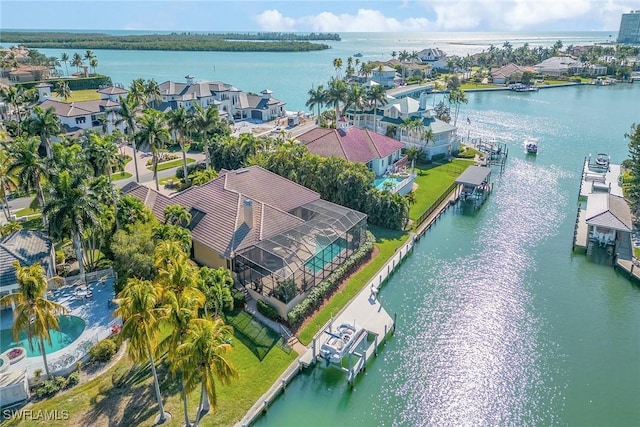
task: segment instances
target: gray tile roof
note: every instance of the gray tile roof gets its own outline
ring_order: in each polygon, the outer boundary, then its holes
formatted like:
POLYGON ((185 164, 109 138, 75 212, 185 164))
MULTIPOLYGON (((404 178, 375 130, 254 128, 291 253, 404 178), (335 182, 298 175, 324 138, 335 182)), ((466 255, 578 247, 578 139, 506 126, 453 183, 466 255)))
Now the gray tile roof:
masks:
POLYGON ((586 219, 586 224, 612 229, 624 231, 629 231, 633 230, 633 217, 628 204, 624 198, 609 194, 608 201, 608 209, 591 217, 586 219))
POLYGON ((40 231, 20 230, 14 232, 0 241, 0 287, 15 284, 17 281, 14 268, 12 263, 17 260, 24 266, 33 264, 39 262, 47 272, 52 265, 51 252, 53 244, 50 238, 40 231))
POLYGON ((263 239, 294 227, 305 222, 288 212, 305 204, 320 199, 319 194, 257 166, 235 171, 225 171, 216 179, 203 185, 190 188, 171 197, 160 194, 149 188, 135 185, 124 187, 123 191, 145 202, 157 218, 162 221, 165 207, 172 204, 178 204, 202 212, 191 230, 194 241, 198 242, 229 258, 238 250, 252 246, 263 239), (253 227, 248 227, 245 222, 243 202, 250 199, 253 205, 252 214, 253 227))

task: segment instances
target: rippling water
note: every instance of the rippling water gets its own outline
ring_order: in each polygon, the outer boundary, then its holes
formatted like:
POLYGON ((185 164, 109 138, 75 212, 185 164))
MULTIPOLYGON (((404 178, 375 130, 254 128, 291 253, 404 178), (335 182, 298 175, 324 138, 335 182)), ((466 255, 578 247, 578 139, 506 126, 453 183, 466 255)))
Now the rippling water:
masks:
POLYGON ((350 391, 342 373, 317 368, 296 379, 257 425, 280 426, 310 425, 315 426, 345 425, 362 426, 606 425, 632 426, 640 419, 640 327, 640 289, 607 266, 595 264, 585 257, 571 253, 580 172, 584 156, 606 150, 617 163, 627 156, 625 134, 633 122, 640 122, 640 84, 601 88, 588 87, 547 90, 519 97, 508 93, 472 93, 463 113, 470 116, 471 124, 462 123, 460 134, 495 138, 507 144, 510 155, 503 175, 493 171, 494 191, 478 211, 450 209, 416 247, 412 255, 383 288, 380 297, 389 312, 398 314, 398 331, 350 391), (537 157, 526 157, 522 142, 528 136, 540 138, 540 151, 537 157))

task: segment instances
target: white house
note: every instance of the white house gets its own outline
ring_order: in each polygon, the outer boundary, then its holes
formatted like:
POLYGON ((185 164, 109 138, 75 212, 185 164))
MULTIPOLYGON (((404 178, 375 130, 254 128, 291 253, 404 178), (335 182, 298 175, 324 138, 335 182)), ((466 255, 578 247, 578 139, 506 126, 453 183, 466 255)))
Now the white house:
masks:
POLYGON ((417 53, 420 60, 424 63, 429 64, 434 69, 447 69, 447 54, 443 51, 437 48, 426 48, 417 53))
POLYGON ((352 121, 354 125, 373 130, 380 134, 387 135, 393 132, 396 138, 407 146, 414 146, 422 150, 429 159, 436 155, 447 154, 460 150, 460 144, 457 134, 457 127, 436 118, 433 108, 426 104, 426 94, 422 94, 420 102, 410 97, 396 99, 387 95, 387 104, 378 107, 376 115, 373 110, 360 112, 347 111, 347 115, 352 121), (418 118, 423 125, 421 129, 404 129, 404 120, 418 118), (424 136, 426 130, 431 130, 433 136, 427 141, 424 136))
POLYGON ((385 66, 374 68, 372 71, 372 76, 371 80, 375 82, 388 88, 395 87, 396 71, 394 68, 385 65, 385 66))
POLYGON ((39 102, 37 105, 46 110, 52 108, 62 124, 66 133, 87 129, 102 129, 103 123, 101 117, 107 118, 105 124, 107 133, 111 133, 116 127, 123 131, 124 125, 115 126, 118 117, 117 110, 121 107, 116 97, 126 94, 126 90, 116 87, 109 87, 98 90, 102 98, 98 100, 79 101, 70 103, 51 98, 51 89, 52 85, 47 83, 42 83, 36 86, 39 94, 39 102))
POLYGON ((547 59, 534 66, 537 73, 548 75, 559 76, 565 74, 578 74, 582 72, 583 64, 572 57, 568 56, 556 56, 547 59))
POLYGON ((191 109, 195 104, 207 109, 210 105, 216 105, 222 117, 237 120, 247 119, 251 118, 264 121, 285 116, 284 102, 272 97, 272 92, 268 89, 263 90, 260 95, 248 94, 233 86, 219 81, 210 81, 194 82, 192 75, 185 76, 186 83, 181 83, 170 81, 163 82, 159 85, 162 102, 157 108, 163 111, 170 109, 176 109, 182 106, 187 109, 191 109))

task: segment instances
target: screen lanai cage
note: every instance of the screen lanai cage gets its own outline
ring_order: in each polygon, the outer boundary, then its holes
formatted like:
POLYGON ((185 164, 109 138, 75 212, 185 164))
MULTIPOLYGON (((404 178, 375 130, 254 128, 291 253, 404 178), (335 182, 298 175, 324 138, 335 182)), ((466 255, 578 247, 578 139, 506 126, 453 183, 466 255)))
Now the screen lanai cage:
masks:
POLYGON ((276 299, 287 305, 297 296, 305 293, 323 280, 362 245, 366 237, 366 215, 362 213, 322 200, 318 200, 297 208, 293 213, 306 222, 295 227, 263 240, 235 256, 235 271, 240 284, 263 296, 276 299))

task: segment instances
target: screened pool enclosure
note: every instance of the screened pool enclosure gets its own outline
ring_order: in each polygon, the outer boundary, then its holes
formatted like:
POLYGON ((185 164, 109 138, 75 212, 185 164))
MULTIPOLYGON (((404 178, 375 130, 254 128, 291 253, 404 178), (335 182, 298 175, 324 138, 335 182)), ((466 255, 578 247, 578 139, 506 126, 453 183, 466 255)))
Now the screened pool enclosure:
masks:
POLYGON ((359 248, 365 239, 366 215, 356 211, 322 200, 317 200, 297 208, 291 213, 306 222, 295 227, 263 240, 248 249, 236 254, 234 268, 239 282, 249 290, 268 298, 277 300, 286 305, 318 284, 359 248))

